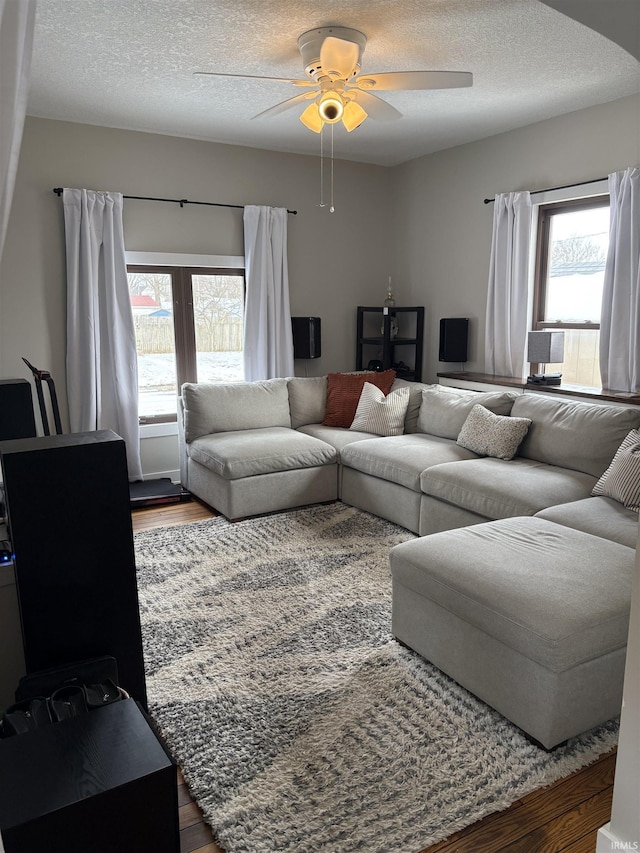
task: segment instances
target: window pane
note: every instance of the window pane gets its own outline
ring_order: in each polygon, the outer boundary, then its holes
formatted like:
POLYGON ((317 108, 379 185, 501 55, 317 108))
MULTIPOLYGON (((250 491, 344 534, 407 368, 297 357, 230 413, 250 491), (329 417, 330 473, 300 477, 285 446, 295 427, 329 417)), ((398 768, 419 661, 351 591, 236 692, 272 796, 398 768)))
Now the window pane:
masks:
POLYGON ((562 372, 562 383, 597 388, 601 387, 599 364, 599 329, 564 329, 564 362, 560 365, 545 365, 545 372, 562 372))
POLYGON ((170 274, 138 272, 129 272, 128 277, 138 356, 139 417, 149 417, 177 413, 177 382, 172 289, 172 278, 170 274))
POLYGON ((609 219, 609 206, 583 210, 569 211, 552 215, 550 225, 548 280, 546 288, 546 301, 543 320, 547 322, 600 322, 602 290, 605 262, 608 245, 609 219))
POLYGON ((192 275, 192 282, 197 364, 197 376, 199 382, 235 382, 244 380, 244 372, 242 351, 243 345, 244 279, 242 275, 192 275))

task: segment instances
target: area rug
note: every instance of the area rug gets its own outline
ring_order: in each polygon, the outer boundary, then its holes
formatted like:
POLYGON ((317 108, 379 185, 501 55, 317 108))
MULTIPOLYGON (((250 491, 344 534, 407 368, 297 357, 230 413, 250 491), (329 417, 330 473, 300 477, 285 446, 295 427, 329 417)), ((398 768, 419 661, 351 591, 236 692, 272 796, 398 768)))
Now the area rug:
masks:
POLYGON ((414 536, 408 531, 338 502, 229 524, 223 518, 138 533, 135 538, 150 711, 221 846, 229 853, 349 853, 415 853, 588 763, 616 745, 617 723, 608 723, 549 753, 531 744, 518 729, 413 652, 399 645, 391 635, 391 586, 387 555, 391 547, 414 536))

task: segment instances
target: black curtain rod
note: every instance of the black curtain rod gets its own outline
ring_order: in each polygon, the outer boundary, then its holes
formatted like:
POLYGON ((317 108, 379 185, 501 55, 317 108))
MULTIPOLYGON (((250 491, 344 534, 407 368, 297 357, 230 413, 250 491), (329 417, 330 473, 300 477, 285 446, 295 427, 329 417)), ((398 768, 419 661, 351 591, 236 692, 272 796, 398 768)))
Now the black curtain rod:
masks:
MULTIPOLYGON (((123 195, 123 199, 154 201, 176 203, 182 208, 187 204, 222 207, 240 209, 244 209, 245 205, 241 205, 195 201, 184 199, 177 199, 153 197, 147 197, 123 195)), ((61 196, 63 192, 63 187, 57 187, 52 190, 56 195, 61 196)), ((297 215, 297 210, 287 210, 288 214, 297 215)))
MULTIPOLYGON (((607 177, 606 177, 569 184, 561 186, 552 187, 531 192, 530 194, 534 195, 557 190, 568 189, 579 186, 582 186, 586 184, 607 180, 607 177)), ((495 198, 490 199, 485 197, 484 204, 494 203, 495 198)))

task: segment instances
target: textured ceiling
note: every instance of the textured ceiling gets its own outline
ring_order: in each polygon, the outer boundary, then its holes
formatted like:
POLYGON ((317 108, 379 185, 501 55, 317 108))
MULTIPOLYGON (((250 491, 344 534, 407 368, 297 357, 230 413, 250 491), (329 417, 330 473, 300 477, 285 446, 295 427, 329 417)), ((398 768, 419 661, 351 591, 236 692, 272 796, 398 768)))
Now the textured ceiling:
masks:
MULTIPOLYGON (((257 75, 305 78, 296 39, 306 29, 337 24, 362 30, 368 38, 361 69, 365 73, 405 70, 469 70, 475 75, 473 88, 435 91, 386 92, 381 95, 404 115, 396 122, 367 121, 351 134, 336 125, 335 154, 339 158, 389 165, 640 91, 640 63, 621 46, 537 0, 354 0, 341 4, 303 0, 39 0, 28 111, 30 115, 299 153, 318 154, 318 137, 297 120, 304 105, 271 118, 252 120, 252 116, 300 92, 289 84, 192 76, 195 70, 257 75)), ((617 0, 598 0, 615 17, 617 0)))

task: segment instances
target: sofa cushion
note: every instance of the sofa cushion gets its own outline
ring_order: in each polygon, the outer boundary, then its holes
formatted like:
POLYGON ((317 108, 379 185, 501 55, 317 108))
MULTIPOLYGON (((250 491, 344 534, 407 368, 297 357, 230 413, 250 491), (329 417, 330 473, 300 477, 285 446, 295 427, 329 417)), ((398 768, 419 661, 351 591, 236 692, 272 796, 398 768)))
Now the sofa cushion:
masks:
POLYGON ((509 460, 514 457, 531 424, 531 420, 526 418, 509 417, 497 415, 480 405, 475 405, 471 410, 465 421, 457 439, 458 444, 480 455, 489 456, 509 460))
POLYGON ((368 382, 365 381, 353 421, 349 428, 356 431, 367 432, 382 436, 402 435, 404 431, 405 416, 409 402, 410 393, 408 388, 402 388, 390 392, 386 396, 380 389, 368 382))
POLYGON ((589 497, 593 484, 593 478, 583 473, 520 458, 510 461, 488 457, 461 462, 437 465, 424 471, 419 479, 422 492, 489 519, 498 519, 523 515, 533 515, 545 507, 589 497))
POLYGON ((463 394, 450 392, 450 389, 441 390, 427 389, 422 392, 422 402, 418 418, 417 428, 419 432, 450 439, 456 440, 465 421, 474 405, 480 404, 496 414, 506 415, 510 413, 515 396, 511 393, 477 392, 470 391, 463 394))
POLYGON ((419 434, 406 435, 362 441, 346 446, 341 453, 341 461, 343 465, 381 479, 396 483, 416 492, 420 492, 420 474, 429 466, 457 460, 468 460, 477 458, 472 452, 460 447, 450 440, 419 434))
POLYGON ((327 395, 327 376, 319 377, 293 377, 288 380, 288 388, 291 423, 293 429, 309 424, 320 423, 324 420, 327 395))
POLYGON ((612 499, 603 496, 599 496, 550 507, 538 512, 535 516, 578 530, 617 542, 631 548, 636 548, 638 535, 638 514, 612 499))
POLYGON ((550 670, 559 672, 626 645, 635 551, 621 545, 538 518, 517 518, 476 525, 460 530, 445 531, 395 546, 390 552, 391 570, 394 580, 437 604, 550 670))
POLYGON ((322 423, 327 426, 342 427, 349 428, 354 418, 364 383, 369 382, 379 388, 386 394, 390 391, 395 375, 394 369, 380 372, 346 373, 332 373, 327 376, 327 400, 325 414, 322 423))
POLYGON ((640 425, 640 410, 596 404, 554 400, 542 393, 526 393, 518 396, 513 403, 512 416, 531 418, 533 423, 519 449, 519 456, 587 473, 597 478, 601 476, 612 460, 617 449, 630 430, 640 425))
POLYGON ((272 427, 290 427, 289 400, 286 379, 272 379, 263 381, 223 384, 197 383, 186 383, 181 387, 184 410, 184 426, 185 442, 190 443, 201 436, 221 432, 272 427))
POLYGON ((188 448, 190 458, 213 471, 225 479, 232 480, 274 472, 320 466, 337 462, 337 451, 323 441, 290 429, 279 427, 234 431, 207 435, 193 441, 188 448))
POLYGON ((355 442, 371 439, 375 437, 372 433, 360 432, 348 429, 335 427, 328 427, 321 424, 309 424, 298 428, 300 432, 317 438, 329 444, 335 448, 341 453, 342 449, 348 445, 355 442))

